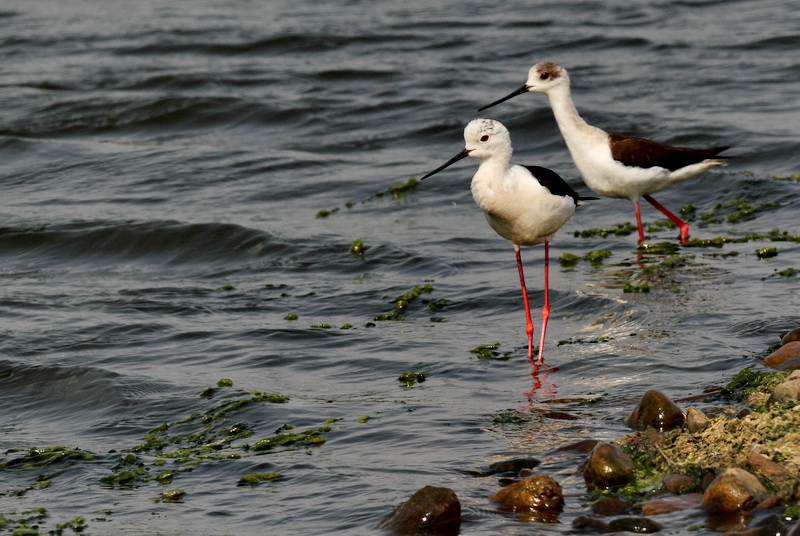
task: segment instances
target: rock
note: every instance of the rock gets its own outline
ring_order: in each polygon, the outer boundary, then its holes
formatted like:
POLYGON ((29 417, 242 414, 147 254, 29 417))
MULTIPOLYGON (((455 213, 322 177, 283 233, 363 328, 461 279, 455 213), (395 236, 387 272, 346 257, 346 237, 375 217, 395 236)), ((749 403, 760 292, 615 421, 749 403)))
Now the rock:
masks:
POLYGON ((606 532, 608 531, 608 525, 603 521, 586 516, 578 516, 573 520, 572 524, 574 528, 581 529, 585 529, 589 528, 594 529, 599 533, 606 532))
POLYGON ((740 531, 725 533, 725 536, 783 536, 787 534, 787 530, 781 520, 780 516, 776 515, 772 515, 765 518, 750 528, 740 531))
POLYGON ((781 383, 776 386, 767 401, 767 405, 768 407, 775 403, 781 403, 800 399, 800 370, 795 370, 781 383))
POLYGON ((566 451, 571 451, 583 453, 590 452, 599 441, 597 440, 583 440, 560 447, 555 450, 559 452, 566 451))
POLYGON ((800 521, 798 521, 793 527, 789 533, 788 536, 800 536, 800 521))
POLYGON ((614 516, 628 513, 632 507, 631 502, 617 498, 605 497, 597 500, 592 506, 592 511, 596 514, 604 516, 614 516))
POLYGON ((600 442, 592 450, 584 466, 583 474, 589 492, 596 488, 603 489, 615 489, 625 486, 633 480, 633 463, 630 457, 616 445, 600 442))
POLYGON ((610 532, 616 532, 623 531, 637 533, 654 533, 659 531, 663 527, 658 523, 645 517, 628 517, 626 518, 618 518, 608 523, 607 530, 610 532))
POLYGON ((684 427, 691 434, 697 433, 705 429, 710 422, 710 419, 702 412, 694 408, 688 408, 686 412, 684 427))
POLYGON ((674 428, 683 424, 684 420, 683 414, 679 407, 665 395, 659 391, 652 390, 645 393, 636 407, 627 417, 625 421, 628 425, 635 429, 643 429, 649 425, 661 430, 674 428))
POLYGON ((785 345, 791 342, 800 341, 800 328, 795 328, 795 329, 781 334, 781 345, 785 345))
POLYGON ((695 480, 687 475, 683 474, 671 474, 664 477, 662 481, 665 489, 675 494, 684 493, 690 491, 696 487, 695 480))
POLYGON ((173 489, 166 489, 161 492, 161 500, 164 502, 181 502, 186 494, 185 490, 175 488, 173 489))
POLYGON ((563 511, 564 499, 560 485, 551 477, 546 475, 536 475, 511 484, 503 488, 491 497, 492 500, 501 503, 503 509, 517 512, 535 510, 552 510, 558 512, 563 511))
POLYGON ((752 409, 745 407, 738 411, 735 416, 736 419, 743 419, 749 415, 753 413, 752 409))
POLYGON ((711 511, 727 513, 735 513, 744 510, 749 510, 765 499, 768 495, 764 487, 754 475, 742 469, 736 468, 728 468, 714 479, 705 491, 703 499, 703 505, 711 511))
POLYGON ((539 460, 532 458, 516 458, 493 463, 489 466, 488 475, 492 475, 500 473, 512 473, 517 474, 524 469, 529 469, 537 467, 541 463, 539 460))
POLYGON ((755 445, 748 454, 747 463, 754 471, 767 475, 785 475, 789 473, 786 468, 768 458, 766 454, 766 449, 759 445, 755 445))
POLYGON ((663 497, 649 500, 638 505, 641 509, 641 513, 646 516, 659 515, 693 508, 701 505, 703 500, 703 494, 699 493, 691 493, 684 495, 663 497))
POLYGON ((792 341, 780 347, 764 359, 765 366, 778 370, 791 370, 800 369, 800 341, 792 341))
POLYGON ((461 513, 460 503, 454 492, 449 488, 426 486, 416 492, 404 503, 398 507, 379 524, 380 528, 401 534, 405 534, 458 535, 460 531, 461 513))

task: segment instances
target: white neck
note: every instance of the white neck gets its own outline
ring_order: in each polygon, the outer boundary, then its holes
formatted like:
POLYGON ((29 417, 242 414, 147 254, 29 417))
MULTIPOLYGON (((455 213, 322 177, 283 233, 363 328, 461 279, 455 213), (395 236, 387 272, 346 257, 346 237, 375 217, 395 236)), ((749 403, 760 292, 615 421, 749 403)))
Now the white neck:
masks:
POLYGON ((577 110, 572 99, 569 86, 561 86, 557 90, 548 92, 547 95, 556 120, 563 137, 569 146, 571 140, 578 138, 585 138, 591 136, 596 136, 599 129, 588 124, 582 119, 577 110))

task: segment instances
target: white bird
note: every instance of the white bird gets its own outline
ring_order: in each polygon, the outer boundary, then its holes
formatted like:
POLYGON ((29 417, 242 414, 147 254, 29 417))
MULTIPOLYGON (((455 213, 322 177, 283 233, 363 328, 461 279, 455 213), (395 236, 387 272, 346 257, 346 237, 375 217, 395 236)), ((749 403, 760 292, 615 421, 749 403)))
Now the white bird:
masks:
POLYGON ((550 313, 548 284, 549 242, 555 233, 574 214, 576 206, 588 199, 598 199, 581 197, 556 173, 546 168, 535 166, 524 166, 511 163, 512 148, 509 132, 500 122, 490 119, 474 119, 464 129, 465 149, 441 166, 424 176, 423 180, 439 172, 467 156, 480 158, 479 167, 471 182, 471 190, 475 201, 484 213, 489 224, 499 235, 508 240, 514 245, 526 316, 526 330, 528 341, 528 359, 533 361, 533 327, 520 252, 521 247, 544 243, 544 305, 542 311, 542 325, 538 355, 538 362, 543 363, 543 351, 547 324, 550 313))
POLYGON ((645 139, 609 133, 588 124, 580 117, 571 97, 570 79, 566 69, 552 62, 541 62, 531 68, 525 85, 503 98, 479 109, 483 110, 523 93, 534 91, 547 95, 557 123, 575 164, 589 188, 600 195, 613 198, 623 198, 631 200, 634 204, 640 243, 644 242, 644 236, 638 200, 643 197, 679 227, 681 244, 688 240, 689 230, 688 224, 655 200, 650 194, 663 190, 723 163, 711 158, 729 147, 697 148, 673 147, 645 139))

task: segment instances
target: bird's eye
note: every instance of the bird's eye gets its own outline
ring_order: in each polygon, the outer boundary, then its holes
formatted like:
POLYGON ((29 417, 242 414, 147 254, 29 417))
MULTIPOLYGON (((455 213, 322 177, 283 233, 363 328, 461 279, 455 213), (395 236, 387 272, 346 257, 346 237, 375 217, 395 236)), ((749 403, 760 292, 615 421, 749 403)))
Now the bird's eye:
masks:
POLYGON ((489 139, 489 135, 482 135, 480 139, 481 142, 487 142, 489 139))
POLYGON ((540 73, 540 79, 542 80, 546 80, 550 78, 550 73, 548 72, 544 72, 540 73))

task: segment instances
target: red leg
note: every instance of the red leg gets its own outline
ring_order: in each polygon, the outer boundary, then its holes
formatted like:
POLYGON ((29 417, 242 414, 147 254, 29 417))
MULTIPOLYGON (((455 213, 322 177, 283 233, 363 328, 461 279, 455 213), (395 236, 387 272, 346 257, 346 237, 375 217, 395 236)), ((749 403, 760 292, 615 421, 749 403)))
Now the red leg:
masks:
POLYGON ((643 197, 656 208, 668 217, 673 223, 677 225, 680 231, 680 243, 683 244, 687 242, 689 234, 689 227, 688 223, 678 217, 673 213, 667 209, 647 193, 643 197))
POLYGON ((549 242, 544 242, 544 305, 542 311, 542 324, 540 338, 540 343, 538 355, 538 363, 543 363, 543 351, 548 320, 550 315, 549 292, 549 242))
POLYGON ((525 282, 523 269, 519 246, 515 245, 516 257, 520 280, 526 316, 526 330, 528 341, 528 359, 532 361, 533 346, 532 345, 532 338, 534 330, 530 312, 527 290, 525 282))
POLYGON ((637 243, 641 244, 645 240, 643 228, 641 219, 639 203, 638 200, 634 202, 634 207, 637 224, 639 238, 637 243))

